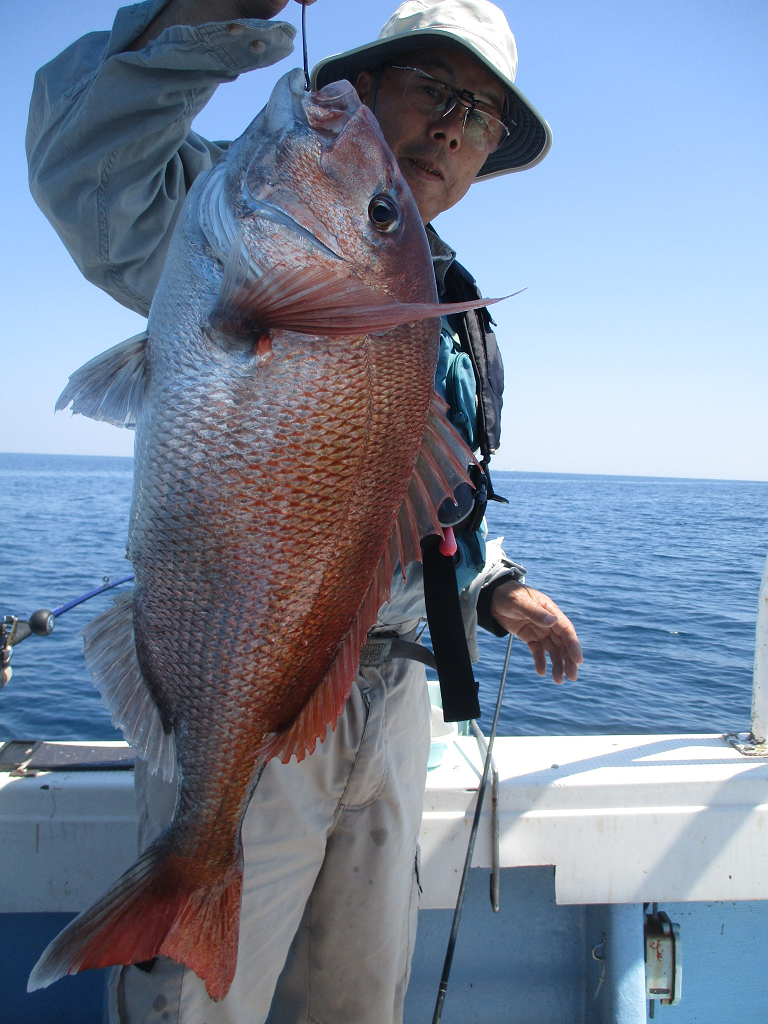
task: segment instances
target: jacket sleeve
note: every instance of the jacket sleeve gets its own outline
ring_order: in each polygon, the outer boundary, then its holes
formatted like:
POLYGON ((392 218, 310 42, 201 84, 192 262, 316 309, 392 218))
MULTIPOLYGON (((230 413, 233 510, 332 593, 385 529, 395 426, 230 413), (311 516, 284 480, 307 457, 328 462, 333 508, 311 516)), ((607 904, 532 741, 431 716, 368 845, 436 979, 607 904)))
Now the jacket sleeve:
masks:
POLYGON ((495 622, 490 614, 490 596, 495 586, 505 579, 514 579, 521 583, 525 583, 526 571, 524 567, 508 558, 502 549, 503 537, 488 541, 486 548, 486 559, 484 568, 460 594, 460 601, 471 662, 479 661, 479 651, 477 643, 477 628, 481 626, 498 636, 507 635, 508 631, 495 622), (483 599, 483 590, 488 595, 488 604, 483 599))
POLYGON ((147 316, 180 208, 195 177, 212 166, 228 144, 208 142, 189 129, 220 83, 234 80, 240 73, 275 63, 292 52, 295 29, 287 23, 249 19, 232 22, 170 27, 142 51, 124 52, 169 0, 150 0, 119 10, 111 32, 92 33, 79 40, 36 73, 26 141, 31 192, 86 278, 138 313, 147 316))

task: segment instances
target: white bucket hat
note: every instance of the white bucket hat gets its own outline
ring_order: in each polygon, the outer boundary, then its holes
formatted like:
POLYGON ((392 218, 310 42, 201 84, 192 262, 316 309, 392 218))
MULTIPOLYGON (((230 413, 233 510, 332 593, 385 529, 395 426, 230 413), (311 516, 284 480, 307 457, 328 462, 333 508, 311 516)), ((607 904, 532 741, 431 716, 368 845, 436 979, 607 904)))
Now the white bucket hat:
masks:
POLYGON ((374 68, 410 50, 447 46, 466 50, 486 66, 505 85, 509 103, 507 126, 511 133, 498 150, 488 156, 476 179, 481 180, 532 167, 541 161, 551 148, 552 134, 547 122, 514 85, 518 63, 516 43, 503 12, 488 0, 406 0, 382 28, 377 41, 319 61, 311 73, 311 88, 316 90, 334 81, 346 79, 354 83, 360 71, 374 68))

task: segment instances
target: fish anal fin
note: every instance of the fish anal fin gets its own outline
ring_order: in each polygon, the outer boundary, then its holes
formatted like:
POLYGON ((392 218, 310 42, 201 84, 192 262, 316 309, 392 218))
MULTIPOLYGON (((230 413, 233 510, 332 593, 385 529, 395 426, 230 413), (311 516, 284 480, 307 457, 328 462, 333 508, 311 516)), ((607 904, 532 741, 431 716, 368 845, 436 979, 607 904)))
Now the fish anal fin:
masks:
POLYGON ((151 773, 161 772, 166 781, 173 778, 175 767, 175 752, 173 734, 165 731, 159 711, 140 668, 136 652, 133 624, 133 593, 128 591, 116 598, 114 603, 83 629, 85 662, 95 686, 99 691, 115 727, 121 729, 126 740, 147 763, 151 773))
POLYGON ((242 879, 242 858, 236 858, 220 877, 212 879, 200 869, 199 862, 167 852, 169 833, 167 829, 139 858, 94 904, 71 922, 47 947, 29 977, 28 991, 44 988, 65 975, 88 969, 143 962, 162 954, 188 966, 204 980, 210 997, 218 1001, 227 994, 234 976, 237 959, 242 879))
POLYGON ((55 410, 60 411, 72 403, 72 412, 125 427, 134 427, 141 411, 146 384, 147 370, 146 358, 147 336, 146 331, 119 344, 95 357, 74 372, 56 403, 55 410))
POLYGON ((269 758, 279 756, 286 764, 294 754, 299 762, 314 751, 318 741, 322 742, 329 726, 334 729, 348 697, 356 675, 360 653, 367 639, 368 630, 375 624, 379 607, 389 599, 393 566, 391 544, 388 540, 371 582, 350 629, 336 651, 322 679, 292 725, 272 739, 264 753, 269 758))

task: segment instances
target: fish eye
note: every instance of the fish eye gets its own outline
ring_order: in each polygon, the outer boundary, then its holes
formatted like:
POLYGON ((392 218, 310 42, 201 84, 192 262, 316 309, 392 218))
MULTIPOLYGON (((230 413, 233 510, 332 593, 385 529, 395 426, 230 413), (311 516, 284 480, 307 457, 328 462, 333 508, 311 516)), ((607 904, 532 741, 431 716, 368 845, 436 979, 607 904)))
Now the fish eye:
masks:
POLYGON ((383 233, 390 233, 400 224, 400 210, 388 195, 379 194, 373 197, 368 206, 369 218, 376 229, 383 233))

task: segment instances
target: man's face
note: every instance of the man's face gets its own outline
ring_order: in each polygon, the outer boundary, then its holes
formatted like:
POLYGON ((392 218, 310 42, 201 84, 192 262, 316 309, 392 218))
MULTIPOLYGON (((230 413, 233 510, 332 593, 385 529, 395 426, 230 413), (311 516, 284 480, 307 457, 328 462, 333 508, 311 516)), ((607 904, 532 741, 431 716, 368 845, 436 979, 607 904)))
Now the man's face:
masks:
MULTIPOLYGON (((375 100, 375 113, 385 138, 415 198, 423 223, 427 223, 440 213, 456 204, 466 193, 486 159, 489 152, 474 147, 464 139, 463 120, 466 109, 459 104, 447 115, 438 117, 422 114, 412 108, 403 97, 410 72, 384 67, 375 100)), ((505 95, 503 85, 481 63, 468 53, 448 48, 409 51, 399 56, 393 63, 416 68, 459 90, 467 90, 501 117, 505 95)), ((356 87, 362 101, 371 106, 376 73, 365 71, 358 76, 356 87)))

